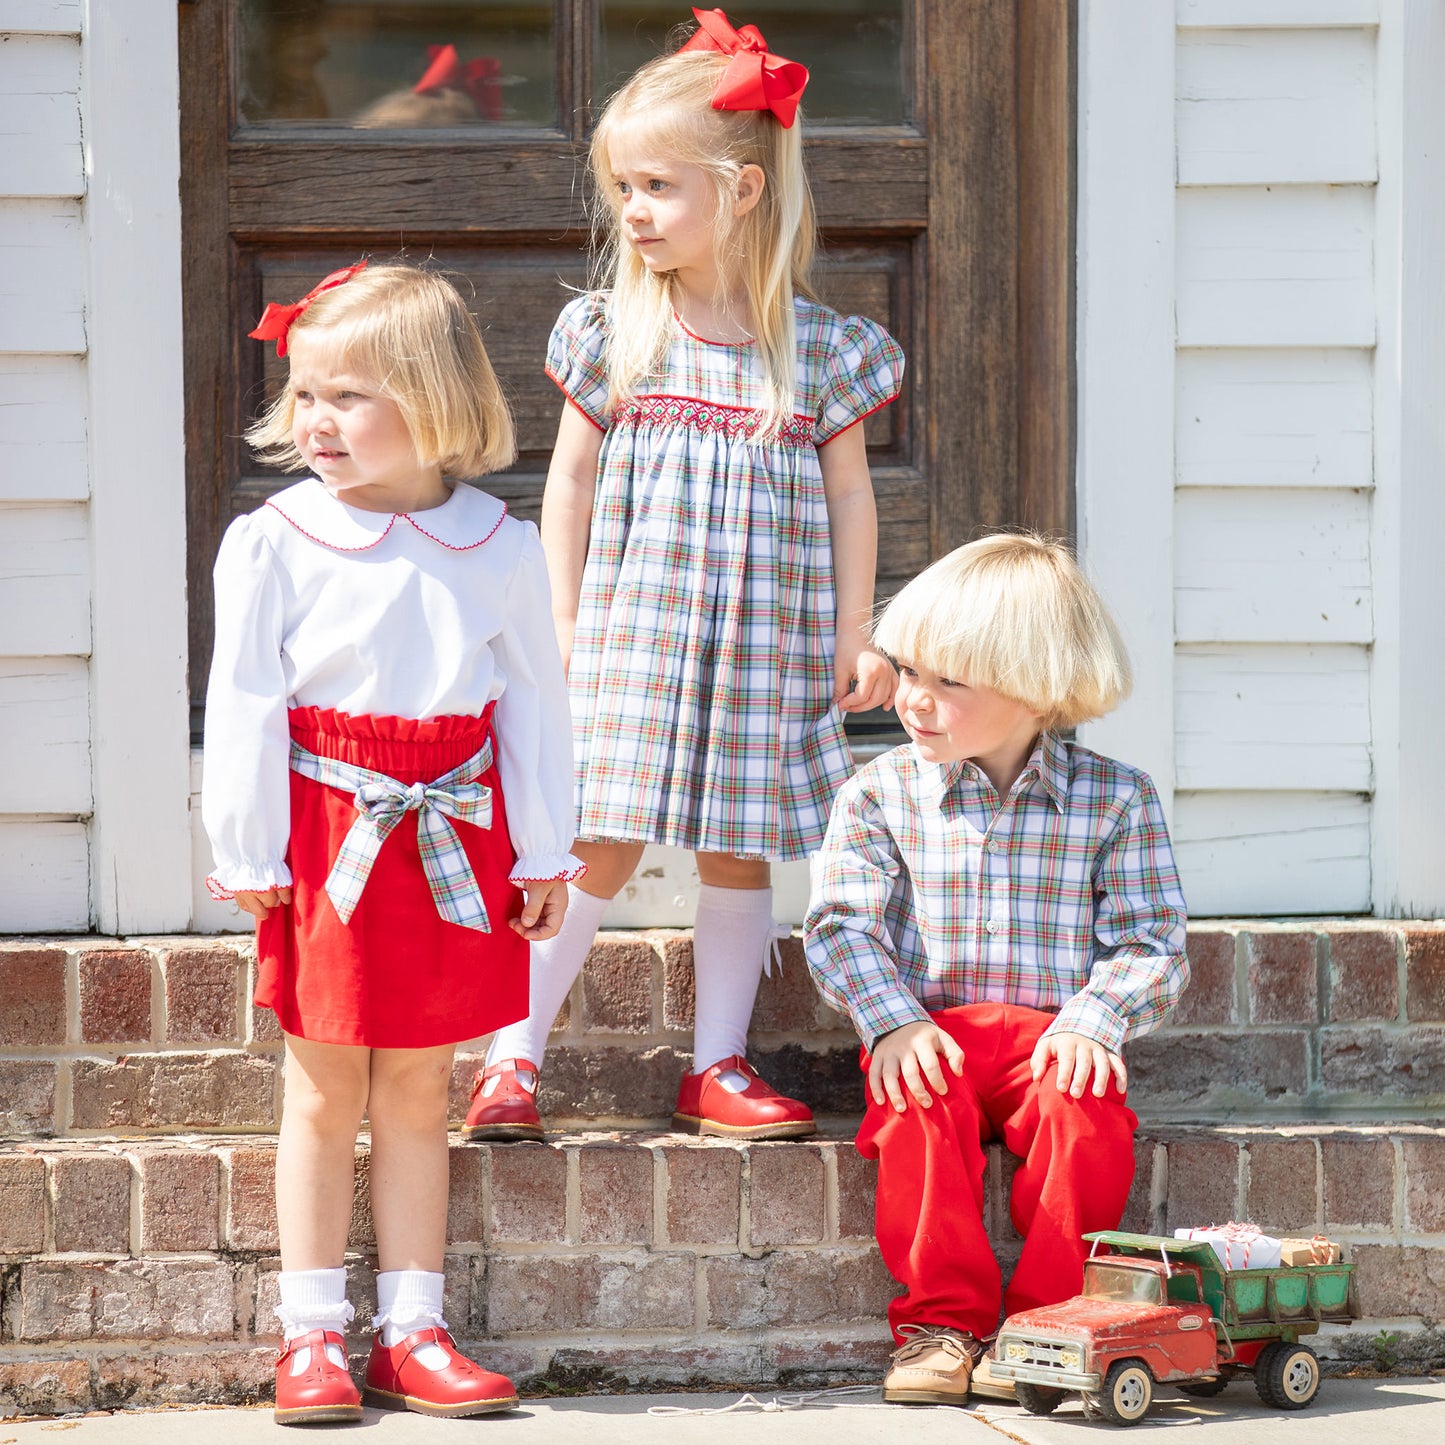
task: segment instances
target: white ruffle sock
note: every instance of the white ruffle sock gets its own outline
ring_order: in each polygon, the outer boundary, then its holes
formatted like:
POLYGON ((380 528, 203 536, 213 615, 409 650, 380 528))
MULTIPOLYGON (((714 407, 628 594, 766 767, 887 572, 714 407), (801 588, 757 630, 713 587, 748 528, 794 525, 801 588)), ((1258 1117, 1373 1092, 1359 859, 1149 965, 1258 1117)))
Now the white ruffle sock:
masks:
MULTIPOLYGON (((307 1271, 281 1271, 278 1276, 280 1303, 274 1312, 283 1325, 285 1340, 289 1341, 317 1329, 329 1329, 344 1334, 355 1313, 346 1299, 346 1270, 342 1267, 307 1271)), ((291 1374, 299 1375, 309 1367, 311 1352, 309 1347, 297 1351, 292 1360, 291 1374)), ((328 1344, 325 1351, 332 1363, 343 1369, 347 1367, 346 1354, 335 1345, 328 1344)))
MULTIPOLYGON (((746 1055, 748 1031, 759 985, 777 933, 772 914, 773 889, 735 889, 702 884, 700 890, 694 930, 695 1012, 693 1073, 701 1073, 719 1061, 735 1055, 746 1055)), ((731 1070, 718 1081, 735 1093, 747 1086, 747 1079, 731 1070)))
POLYGON ((553 938, 530 946, 530 1011, 526 1018, 497 1032, 488 1048, 488 1065, 507 1059, 524 1058, 540 1068, 545 1052, 548 1034, 593 945, 603 915, 612 900, 595 897, 569 883, 567 908, 561 929, 553 938))
MULTIPOLYGON (((445 1329, 447 1325, 442 1313, 445 1277, 442 1273, 413 1270, 381 1272, 377 1274, 378 1313, 373 1319, 373 1328, 381 1330, 382 1344, 390 1348, 415 1331, 434 1327, 445 1329)), ((436 1344, 426 1344, 419 1347, 412 1355, 423 1367, 435 1371, 446 1368, 448 1353, 436 1344)))

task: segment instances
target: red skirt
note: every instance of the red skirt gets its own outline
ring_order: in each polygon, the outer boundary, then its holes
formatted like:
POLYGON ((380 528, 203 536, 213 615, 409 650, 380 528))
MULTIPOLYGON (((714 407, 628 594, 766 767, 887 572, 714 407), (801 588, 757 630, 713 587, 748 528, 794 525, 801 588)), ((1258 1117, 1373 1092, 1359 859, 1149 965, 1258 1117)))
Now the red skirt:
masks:
MULTIPOLYGON (((382 845, 350 923, 342 923, 323 886, 356 814, 351 794, 290 773, 291 832, 287 860, 293 874, 294 900, 259 923, 257 1004, 274 1010, 285 1031, 313 1041, 380 1048, 424 1048, 465 1041, 514 1022, 528 1012, 529 944, 508 926, 521 911, 522 893, 507 880, 515 861, 496 764, 478 777, 493 791, 492 824, 485 829, 460 821, 454 825, 481 891, 491 926, 489 933, 452 924, 439 915, 427 884, 418 845, 417 814, 409 811, 382 845)), ((490 733, 490 706, 482 717, 450 716, 424 721, 340 713, 308 707, 289 711, 291 736, 314 753, 383 773, 405 784, 433 781, 480 751, 490 733)))

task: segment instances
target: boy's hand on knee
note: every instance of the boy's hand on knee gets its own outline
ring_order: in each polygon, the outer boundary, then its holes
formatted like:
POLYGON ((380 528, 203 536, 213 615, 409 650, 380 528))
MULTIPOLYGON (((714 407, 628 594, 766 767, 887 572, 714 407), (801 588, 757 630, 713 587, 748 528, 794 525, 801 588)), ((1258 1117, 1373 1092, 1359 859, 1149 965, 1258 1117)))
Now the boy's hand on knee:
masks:
POLYGON ((1059 1090, 1080 1099, 1091 1080, 1094 1097, 1104 1097, 1111 1074, 1122 1092, 1127 1091, 1127 1071, 1121 1056, 1095 1041, 1077 1034, 1062 1031, 1046 1035, 1039 1040, 1031 1058, 1031 1073, 1035 1082, 1040 1081, 1048 1070, 1052 1059, 1057 1059, 1056 1083, 1059 1090))
POLYGON ((527 881, 524 886, 525 902, 521 915, 509 921, 512 929, 529 941, 543 941, 554 936, 560 930, 567 903, 567 883, 562 879, 527 881))
POLYGON ((892 1030, 878 1041, 871 1053, 867 1084, 873 1101, 880 1106, 889 1102, 898 1113, 905 1112, 909 1095, 923 1108, 931 1107, 934 1095, 947 1095, 948 1087, 944 1069, 945 1062, 955 1076, 962 1076, 965 1055, 962 1048, 952 1036, 931 1021, 918 1021, 892 1030))

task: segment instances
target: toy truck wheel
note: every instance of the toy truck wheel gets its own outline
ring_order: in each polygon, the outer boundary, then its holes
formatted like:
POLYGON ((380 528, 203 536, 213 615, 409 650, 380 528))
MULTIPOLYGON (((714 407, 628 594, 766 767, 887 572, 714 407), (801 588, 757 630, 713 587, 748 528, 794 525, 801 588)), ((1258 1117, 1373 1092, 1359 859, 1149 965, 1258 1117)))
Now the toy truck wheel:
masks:
POLYGON ((1191 1396, 1206 1398, 1214 1397, 1223 1392, 1228 1382, 1227 1377, 1221 1374, 1211 1379, 1202 1379, 1180 1384, 1177 1387, 1181 1392, 1191 1396))
POLYGON ((1318 1359, 1309 1347, 1298 1343, 1274 1342, 1261 1351, 1255 1365, 1255 1382, 1258 1395, 1265 1404, 1276 1409, 1297 1410, 1308 1406, 1318 1393, 1321 1378, 1318 1359))
POLYGON ((1015 1382, 1015 1394, 1017 1401, 1028 1413, 1041 1416, 1050 1414, 1063 1402, 1065 1391, 1022 1382, 1015 1382))
POLYGON ((1138 1422, 1148 1411, 1152 1398, 1152 1377, 1145 1365, 1133 1360, 1116 1361, 1108 1370, 1100 1393, 1093 1401, 1110 1422, 1119 1425, 1130 1425, 1138 1422))

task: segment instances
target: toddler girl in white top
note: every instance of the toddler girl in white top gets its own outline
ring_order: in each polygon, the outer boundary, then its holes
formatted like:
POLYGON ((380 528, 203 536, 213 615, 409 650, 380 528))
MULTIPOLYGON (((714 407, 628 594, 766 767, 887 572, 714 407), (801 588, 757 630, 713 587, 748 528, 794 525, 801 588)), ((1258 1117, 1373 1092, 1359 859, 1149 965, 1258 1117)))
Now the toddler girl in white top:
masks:
POLYGON ((682 49, 646 64, 606 105, 591 146, 607 289, 576 297, 564 310, 552 334, 547 369, 567 397, 544 495, 542 531, 571 692, 578 758, 579 852, 590 867, 557 940, 533 949, 532 1014, 495 1038, 466 1123, 472 1138, 539 1137, 534 1095, 547 1032, 588 951, 606 903, 626 882, 648 841, 694 850, 702 884, 694 934, 696 992, 693 1070, 682 1078, 673 1123, 689 1131, 758 1138, 812 1133, 811 1111, 769 1087, 745 1061, 747 1031, 772 930, 769 858, 800 859, 822 843, 833 795, 852 770, 841 715, 890 703, 895 675, 865 637, 875 586, 876 516, 860 420, 898 395, 904 357, 881 326, 818 305, 808 282, 815 233, 796 108, 809 74, 802 65, 770 54, 754 26, 736 32, 720 11, 695 11, 700 28, 682 49))
POLYGON ((453 1045, 521 1017, 527 1010, 527 945, 556 933, 579 862, 572 857, 571 728, 538 533, 489 495, 453 481, 508 465, 514 453, 511 422, 474 322, 451 284, 418 268, 363 264, 333 274, 295 306, 271 306, 255 333, 291 355, 288 384, 249 437, 262 457, 312 474, 229 526, 216 561, 216 643, 207 701, 203 810, 217 864, 211 889, 258 918, 258 1003, 275 1010, 286 1036, 285 1105, 277 1162, 281 1309, 287 1344, 278 1366, 276 1418, 285 1424, 357 1417, 361 1400, 346 1370, 344 1250, 351 1213, 354 1139, 364 1111, 371 1125, 371 1195, 380 1263, 379 1314, 365 1385, 375 1403, 435 1414, 474 1414, 515 1404, 512 1385, 456 1354, 441 1315, 448 1173, 446 1123, 453 1045))

